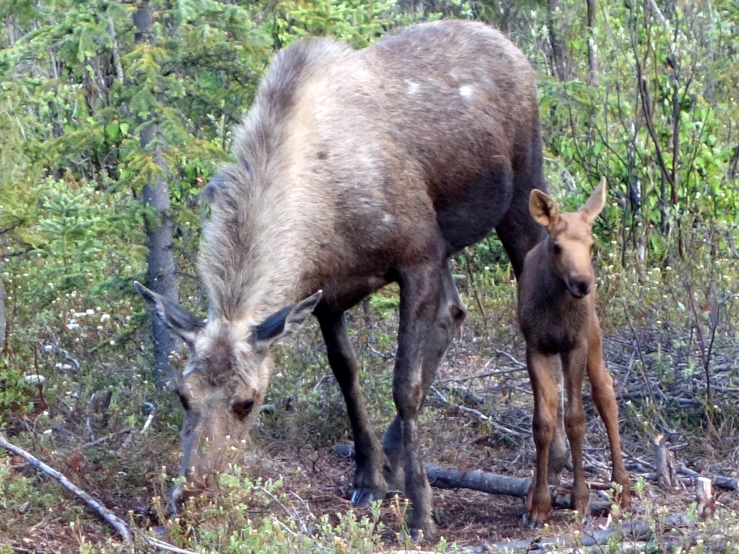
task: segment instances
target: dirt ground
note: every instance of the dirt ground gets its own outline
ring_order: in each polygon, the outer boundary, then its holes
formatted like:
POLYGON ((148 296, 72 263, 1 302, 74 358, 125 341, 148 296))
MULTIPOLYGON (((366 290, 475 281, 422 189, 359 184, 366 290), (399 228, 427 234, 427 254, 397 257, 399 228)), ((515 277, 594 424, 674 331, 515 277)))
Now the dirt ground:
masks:
MULTIPOLYGON (((527 375, 520 364, 522 345, 516 338, 495 343, 500 350, 481 350, 470 336, 454 345, 441 369, 435 387, 452 405, 440 405, 437 393, 431 392, 422 420, 425 463, 464 470, 475 469, 502 475, 530 478, 536 461, 531 436, 531 400, 527 375), (483 425, 474 414, 460 412, 452 406, 464 405, 492 417, 493 427, 483 425), (486 378, 465 379, 486 372, 497 372, 486 378)), ((607 517, 589 518, 578 524, 569 510, 553 510, 548 528, 530 531, 521 523, 524 510, 522 500, 467 490, 432 490, 439 534, 451 542, 481 551, 498 542, 560 536, 571 537, 575 531, 586 534, 608 525, 607 517)), ((276 439, 263 429, 257 432, 258 455, 250 464, 250 472, 265 479, 282 479, 287 489, 303 500, 316 520, 326 513, 334 524, 338 522, 336 514, 350 509, 354 462, 338 453, 333 444, 316 445, 316 440, 276 439)), ((649 468, 643 464, 652 460, 651 434, 638 432, 639 409, 630 411, 629 403, 643 401, 649 384, 634 370, 635 348, 623 334, 606 337, 606 358, 614 376, 623 421, 622 446, 633 482, 640 475, 649 477, 649 468)), ((106 462, 83 456, 58 458, 47 452, 47 459, 117 514, 134 519, 141 526, 157 526, 150 500, 161 488, 154 480, 134 493, 110 484, 115 473, 126 473, 126 456, 137 456, 135 451, 118 458, 121 467, 111 469, 106 462)), ((68 497, 37 521, 31 521, 22 538, 12 537, 12 552, 79 552, 82 543, 104 544, 113 537, 111 530, 92 519, 82 506, 68 497), (70 529, 70 520, 80 522, 75 529, 70 529)), ((729 428, 720 432, 688 435, 677 430, 669 436, 678 464, 708 475, 736 476, 737 435, 729 428)), ((585 445, 587 479, 607 483, 609 476, 609 456, 603 427, 592 407, 586 387, 585 399, 588 430, 585 445)), ((633 498, 636 515, 662 506, 666 513, 685 513, 695 496, 690 485, 682 484, 666 494, 649 483, 642 497, 633 498)), ((399 524, 390 499, 383 503, 381 519, 384 525, 382 548, 399 548, 399 524)), ((721 506, 739 512, 737 492, 722 492, 718 499, 721 506)), ((679 400, 675 409, 691 406, 690 392, 682 395, 664 390, 679 400)), ((161 460, 173 462, 179 455, 179 444, 172 443, 161 460)), ((35 472, 14 458, 11 464, 25 475, 35 472)), ((571 474, 564 472, 562 482, 571 482, 571 474)), ((676 353, 672 364, 681 363, 676 353)), ((732 370, 736 362, 726 362, 732 370)), ((278 409, 271 417, 281 417, 278 409)), ((433 545, 427 540, 421 547, 433 545)), ((110 447, 117 450, 121 442, 110 447)))

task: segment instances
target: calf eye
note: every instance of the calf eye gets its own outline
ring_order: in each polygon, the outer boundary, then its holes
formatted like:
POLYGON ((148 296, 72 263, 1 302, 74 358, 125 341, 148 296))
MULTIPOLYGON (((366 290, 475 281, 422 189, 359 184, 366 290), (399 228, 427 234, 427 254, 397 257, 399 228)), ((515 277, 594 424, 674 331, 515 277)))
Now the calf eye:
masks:
POLYGON ((557 255, 561 254, 562 250, 561 246, 558 244, 554 243, 553 246, 553 251, 555 255, 557 255))
POLYGON ((235 414, 241 419, 247 417, 252 410, 254 405, 254 399, 250 399, 248 400, 237 401, 232 404, 232 409, 235 414))

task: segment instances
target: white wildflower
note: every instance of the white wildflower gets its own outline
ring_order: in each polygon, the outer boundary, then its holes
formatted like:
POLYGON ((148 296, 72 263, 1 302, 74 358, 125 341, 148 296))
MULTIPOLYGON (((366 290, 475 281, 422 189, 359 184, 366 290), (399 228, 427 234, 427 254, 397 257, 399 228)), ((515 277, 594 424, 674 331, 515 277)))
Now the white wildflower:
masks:
POLYGON ((110 315, 106 313, 104 315, 103 313, 100 319, 101 324, 102 323, 110 319, 110 315))

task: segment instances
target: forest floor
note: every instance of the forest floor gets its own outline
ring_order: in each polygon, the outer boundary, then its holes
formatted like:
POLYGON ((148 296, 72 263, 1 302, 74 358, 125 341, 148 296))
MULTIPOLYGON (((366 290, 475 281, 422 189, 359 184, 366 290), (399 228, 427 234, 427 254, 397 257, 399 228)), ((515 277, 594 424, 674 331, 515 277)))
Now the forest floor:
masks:
MULTIPOLYGON (((564 538, 576 545, 583 536, 636 519, 646 521, 653 531, 646 544, 654 551, 702 548, 713 540, 711 551, 730 551, 739 534, 735 517, 739 512, 739 493, 717 490, 717 515, 703 522, 694 516, 695 491, 690 477, 682 473, 673 490, 660 489, 655 482, 653 437, 662 433, 675 457, 674 468, 683 467, 706 476, 736 478, 739 443, 735 416, 739 384, 736 342, 730 332, 717 332, 710 368, 714 409, 707 416, 705 381, 696 365, 695 345, 685 340, 685 329, 664 326, 637 331, 628 326, 606 331, 604 338, 606 363, 614 376, 622 423, 622 447, 633 483, 643 479, 643 486, 635 487, 633 514, 626 517, 589 517, 579 522, 569 510, 553 510, 548 527, 532 530, 522 524, 524 509, 521 499, 466 490, 432 490, 439 533, 447 541, 482 553, 510 541, 532 541, 531 550, 545 538, 564 538), (675 524, 675 515, 685 515, 684 525, 675 524)), ((477 319, 468 326, 449 352, 433 387, 449 401, 443 406, 436 392, 430 393, 423 417, 423 450, 426 463, 465 470, 475 469, 500 475, 531 477, 536 457, 531 436, 531 395, 523 360, 523 343, 509 320, 488 326, 477 319), (473 411, 462 412, 455 406, 465 406, 473 411), (484 423, 474 411, 489 419, 484 423)), ((350 508, 353 461, 336 452, 336 444, 350 440, 339 392, 321 357, 317 331, 313 325, 294 347, 299 354, 286 365, 311 366, 307 387, 293 378, 294 366, 278 370, 268 401, 276 406, 273 413, 264 414, 255 435, 255 446, 245 458, 250 476, 281 482, 281 490, 290 492, 293 504, 264 503, 250 512, 250 518, 283 518, 286 512, 301 521, 318 522, 324 514, 334 526, 350 508)), ((50 414, 45 433, 30 416, 10 426, 9 439, 20 433, 22 444, 142 531, 153 533, 159 524, 153 498, 165 496, 167 481, 175 473, 180 453, 176 420, 164 410, 146 434, 122 433, 98 447, 83 449, 84 418, 50 414)), ((0 505, 9 516, 0 525, 0 552, 94 552, 115 548, 115 535, 90 512, 17 457, 0 458, 0 505)), ((394 315, 379 321, 354 314, 355 339, 373 415, 385 426, 392 415, 389 381, 395 342, 391 340, 394 315)), ((587 480, 608 483, 610 461, 604 429, 593 408, 586 383, 585 400, 588 429, 585 445, 587 480)), ((401 549, 402 516, 394 499, 382 503, 377 551, 401 549)), ((192 551, 214 551, 199 543, 196 530, 174 541, 192 551)), ((121 418, 96 431, 97 438, 124 429, 121 418)), ((196 513, 188 521, 196 527, 209 521, 196 513)), ((563 483, 571 482, 571 473, 563 472, 563 483)), ((419 547, 433 548, 435 543, 424 541, 419 547)), ((354 512, 370 517, 370 509, 354 512)))

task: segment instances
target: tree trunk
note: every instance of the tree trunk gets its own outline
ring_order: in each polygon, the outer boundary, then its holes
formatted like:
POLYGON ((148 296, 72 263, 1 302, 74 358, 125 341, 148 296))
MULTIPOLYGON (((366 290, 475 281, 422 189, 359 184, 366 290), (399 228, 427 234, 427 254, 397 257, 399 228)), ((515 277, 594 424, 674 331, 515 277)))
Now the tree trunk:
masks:
MULTIPOLYGON (((151 177, 143 192, 143 203, 157 214, 157 218, 145 217, 145 223, 149 252, 147 256, 149 284, 151 290, 176 301, 178 296, 178 286, 175 275, 175 264, 173 252, 173 222, 170 212, 170 202, 168 184, 165 178, 168 168, 163 156, 163 140, 160 124, 156 122, 143 129, 140 134, 141 149, 149 149, 161 171, 151 177)), ((170 333, 159 317, 153 317, 153 341, 155 357, 155 366, 154 375, 156 386, 161 389, 169 377, 169 360, 172 353, 181 351, 181 341, 170 333)), ((133 17, 135 28, 135 43, 153 43, 152 25, 153 19, 153 11, 147 0, 141 3, 133 17)))
POLYGON ((552 63, 554 71, 558 79, 563 82, 567 80, 567 74, 564 56, 564 49, 556 27, 558 21, 561 15, 559 0, 547 0, 547 25, 552 53, 552 63))
POLYGON ((1 357, 5 347, 6 339, 6 322, 5 301, 6 297, 5 293, 4 282, 2 276, 3 263, 0 263, 0 355, 1 357))
POLYGON ((599 86, 599 79, 597 63, 596 25, 596 9, 595 0, 587 0, 587 16, 588 38, 588 54, 589 74, 588 85, 595 87, 599 86))

